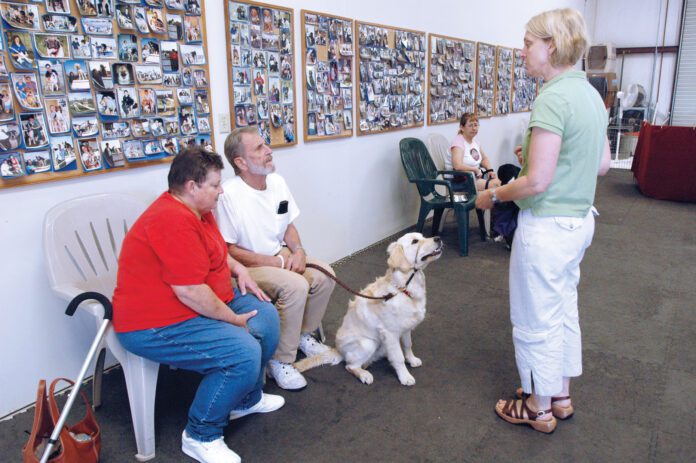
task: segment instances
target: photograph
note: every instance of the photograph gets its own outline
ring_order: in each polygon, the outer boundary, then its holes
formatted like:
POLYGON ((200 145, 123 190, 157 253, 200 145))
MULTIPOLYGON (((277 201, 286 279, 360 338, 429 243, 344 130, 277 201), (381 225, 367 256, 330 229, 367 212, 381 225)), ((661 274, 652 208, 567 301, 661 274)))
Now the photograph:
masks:
POLYGON ((5 59, 4 54, 0 54, 0 79, 9 79, 9 75, 5 61, 5 59))
POLYGON ((282 88, 281 93, 282 97, 282 104, 294 104, 294 95, 292 82, 288 81, 282 81, 282 88))
POLYGON ((69 58, 70 56, 68 42, 68 36, 65 35, 34 33, 34 43, 35 49, 39 57, 52 59, 57 58, 69 58))
POLYGON ((117 100, 119 112, 122 118, 131 118, 140 116, 140 108, 138 100, 138 96, 134 88, 125 88, 121 87, 117 89, 117 100))
POLYGON ((179 122, 181 133, 184 135, 189 135, 197 133, 197 126, 194 113, 192 107, 179 107, 179 122))
POLYGON ((202 42, 203 38, 201 26, 201 18, 197 16, 186 16, 184 19, 184 36, 186 43, 195 43, 202 42))
POLYGON ((6 3, 2 2, 0 5, 0 14, 11 28, 31 30, 40 30, 41 28, 39 21, 39 11, 37 5, 29 4, 6 3))
POLYGON ((235 104, 250 104, 252 101, 251 88, 248 86, 233 86, 233 96, 235 104))
POLYGON ((177 88, 177 98, 179 105, 184 106, 193 105, 193 91, 188 88, 177 88))
POLYGON ((113 4, 115 0, 94 0, 96 5, 97 12, 97 16, 102 17, 107 17, 111 18, 113 16, 114 10, 113 4))
POLYGON ((113 60, 117 59, 117 45, 116 40, 112 37, 92 37, 91 40, 92 58, 97 59, 106 59, 113 60))
POLYGON ((71 136, 53 136, 50 141, 50 151, 53 170, 57 172, 61 171, 73 170, 77 167, 76 158, 75 142, 71 136))
POLYGON ((88 67, 86 61, 82 60, 66 60, 64 63, 64 72, 66 77, 67 87, 68 91, 77 92, 81 91, 84 92, 88 92, 91 90, 90 85, 90 80, 88 74, 88 67))
POLYGON ((34 48, 32 43, 31 34, 23 32, 7 30, 6 33, 7 50, 11 61, 15 68, 22 70, 30 70, 35 68, 35 61, 34 48))
POLYGON ((199 133, 209 133, 213 130, 211 130, 211 125, 209 117, 205 116, 206 117, 198 117, 197 124, 197 128, 199 133))
POLYGON ((242 127, 247 125, 246 114, 246 112, 244 106, 236 106, 235 109, 235 127, 242 127))
POLYGON ((90 76, 95 90, 107 90, 113 88, 113 81, 111 65, 109 62, 89 61, 88 65, 90 70, 90 76))
POLYGON ((167 117, 163 118, 165 131, 166 135, 177 135, 180 133, 178 119, 175 115, 174 117, 167 117))
POLYGON ((246 106, 246 118, 248 125, 252 125, 256 124, 257 120, 256 115, 256 106, 252 104, 253 105, 246 106))
POLYGON ((70 47, 73 58, 86 58, 88 59, 92 57, 92 53, 90 44, 91 42, 91 37, 83 35, 76 34, 70 36, 70 47))
POLYGON ((141 34, 149 34, 150 32, 147 21, 145 8, 141 6, 132 6, 133 13, 133 17, 137 28, 141 34))
POLYGON ((38 60, 38 67, 40 76, 41 90, 44 96, 62 95, 65 94, 65 81, 63 69, 61 62, 52 60, 38 60))
POLYGON ((264 32, 272 32, 274 28, 275 16, 275 11, 269 8, 262 8, 262 27, 264 32))
POLYGON ((135 72, 137 79, 137 83, 146 85, 150 84, 161 84, 162 82, 163 76, 161 67, 158 65, 135 65, 135 72))
POLYGON ((163 149, 161 144, 159 140, 155 139, 151 139, 149 140, 145 140, 142 142, 143 146, 143 151, 146 156, 155 156, 159 155, 163 153, 163 149))
POLYGON ((206 64, 206 59, 202 45, 195 45, 181 44, 180 49, 183 65, 186 66, 195 65, 200 66, 206 64))
POLYGON ((51 163, 49 151, 37 151, 33 152, 25 151, 23 155, 25 167, 27 175, 45 172, 51 171, 51 163))
POLYGON ((164 126, 164 122, 162 118, 149 118, 149 130, 152 136, 158 137, 167 134, 164 126))
POLYGON ((344 111, 343 114, 344 129, 347 130, 352 130, 352 125, 353 127, 352 120, 352 112, 350 111, 344 111))
POLYGON ((163 116, 171 116, 176 114, 176 104, 173 90, 156 90, 157 114, 163 116))
POLYGON ((71 14, 70 5, 70 0, 46 0, 46 10, 51 13, 71 14))
POLYGON ((97 92, 96 96, 97 100, 97 108, 99 115, 103 118, 114 118, 118 117, 118 113, 115 93, 112 89, 111 91, 103 91, 97 92))
POLYGON ((194 96, 195 108, 197 115, 206 115, 210 113, 210 106, 208 96, 208 90, 194 90, 194 96))
POLYGON ((160 43, 159 39, 147 37, 143 37, 141 40, 141 57, 142 61, 146 64, 160 64, 160 43))
POLYGON ((201 5, 199 0, 188 0, 185 4, 185 10, 188 15, 191 15, 200 16, 202 13, 201 5))
POLYGON ((268 101, 264 98, 256 98, 257 114, 259 120, 267 120, 269 116, 269 112, 268 101))
POLYGON ((78 9, 79 13, 83 16, 97 16, 97 11, 96 4, 97 0, 79 0, 76 2, 78 9))
POLYGON ((54 14, 43 14, 42 20, 45 30, 49 32, 77 32, 77 19, 73 16, 66 16, 54 14))
POLYGON ((22 146, 21 131, 19 126, 15 121, 7 124, 0 124, 0 153, 17 149, 22 146))
POLYGON ((235 66, 240 66, 241 64, 241 49, 239 45, 232 45, 231 48, 231 57, 232 65, 235 66))
POLYGON ((193 71, 189 68, 184 68, 182 72, 181 81, 182 81, 182 85, 186 86, 190 86, 189 87, 193 85, 193 71))
POLYGON ((128 121, 119 121, 117 122, 102 122, 101 127, 102 138, 105 139, 126 138, 131 136, 130 126, 128 121))
POLYGON ((11 80, 17 101, 22 109, 31 110, 41 110, 43 107, 39 90, 36 74, 32 72, 33 73, 11 73, 11 80))
MULTIPOLYGON (((247 85, 250 83, 249 72, 250 72, 248 68, 233 68, 233 83, 239 85, 247 85)), ((186 83, 183 84, 186 85, 186 83)))
MULTIPOLYGON (((2 178, 15 178, 24 175, 19 153, 0 153, 0 172, 2 178)), ((2 136, 2 127, 0 127, 0 136, 2 136)))
POLYGON ((178 72, 179 68, 179 64, 178 43, 174 41, 160 41, 161 56, 161 60, 162 68, 165 73, 178 72))
POLYGON ((131 131, 134 137, 140 138, 146 136, 150 136, 149 120, 147 119, 135 118, 130 121, 131 123, 131 131))
POLYGON ((9 83, 0 83, 0 121, 14 120, 15 114, 13 103, 12 91, 9 83))
POLYGON ((136 28, 131 12, 130 6, 125 4, 118 4, 116 7, 116 16, 118 25, 120 29, 132 30, 136 28))
POLYGON ((133 66, 129 63, 113 63, 112 66, 112 73, 114 84, 121 85, 134 85, 135 83, 134 75, 133 70, 133 66))
POLYGON ((253 82, 254 95, 266 95, 266 81, 264 78, 264 71, 255 71, 253 82))
POLYGON ((184 35, 183 28, 183 20, 181 15, 173 14, 166 14, 167 28, 167 38, 171 40, 182 40, 184 35))
POLYGON ((88 138, 86 139, 78 140, 78 149, 83 168, 87 172, 102 169, 102 162, 98 142, 96 138, 88 138))
POLYGON ((19 115, 25 149, 36 149, 48 147, 48 134, 43 113, 23 113, 19 115))
POLYGON ((166 86, 173 87, 177 87, 181 85, 182 83, 181 78, 181 74, 177 72, 178 73, 165 73, 163 76, 163 85, 166 86))
POLYGON ((271 104, 270 111, 270 117, 271 125, 276 128, 280 128, 283 122, 282 116, 282 112, 280 104, 271 104))
POLYGON ((138 90, 140 102, 141 112, 141 116, 151 116, 156 114, 156 98, 155 91, 150 88, 144 88, 140 87, 138 90))
POLYGON ((193 73, 193 78, 195 87, 200 88, 207 87, 208 85, 208 81, 206 77, 206 70, 204 69, 196 69, 193 73))
POLYGON ((137 140, 128 140, 122 142, 123 153, 127 160, 133 160, 142 159, 145 157, 141 141, 137 140))
POLYGON ((161 140, 162 145, 163 149, 167 156, 175 156, 179 151, 179 145, 178 141, 176 137, 166 138, 161 140))
POLYGON ((280 103, 281 97, 281 93, 280 88, 281 86, 279 77, 274 77, 272 76, 268 78, 269 99, 271 103, 280 103))
POLYGON ((81 18, 84 34, 94 35, 98 35, 111 36, 113 33, 113 25, 112 20, 104 18, 81 18))
POLYGON ((72 118, 72 127, 74 135, 79 138, 86 137, 94 136, 98 135, 99 131, 97 120, 95 116, 91 116, 87 117, 72 118))
POLYGON ((184 4, 184 0, 165 0, 165 3, 169 10, 170 9, 175 10, 179 10, 183 11, 185 9, 184 4))
POLYGON ((160 9, 164 6, 164 1, 162 0, 144 0, 147 5, 150 6, 160 9))
POLYGON ((163 14, 161 9, 153 8, 147 8, 146 11, 147 19, 147 23, 152 33, 157 34, 167 34, 167 29, 166 25, 164 21, 163 14))
POLYGON ((70 132, 71 128, 71 118, 66 98, 45 98, 46 112, 48 119, 48 130, 51 135, 60 134, 70 132))
POLYGON ((125 160, 123 151, 120 140, 111 140, 109 141, 101 141, 101 153, 107 168, 122 167, 125 165, 125 160))

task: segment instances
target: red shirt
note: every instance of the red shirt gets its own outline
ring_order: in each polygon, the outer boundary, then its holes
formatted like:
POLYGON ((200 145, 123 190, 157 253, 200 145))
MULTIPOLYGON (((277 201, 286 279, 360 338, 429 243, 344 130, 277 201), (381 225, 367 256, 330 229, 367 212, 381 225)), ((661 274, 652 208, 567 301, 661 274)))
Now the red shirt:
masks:
POLYGON ((223 302, 230 302, 234 296, 231 278, 231 273, 227 264, 227 248, 210 211, 199 219, 192 210, 165 191, 138 219, 125 237, 119 258, 119 267, 113 301, 114 316, 113 323, 116 332, 126 332, 172 325, 200 315, 181 302, 174 293, 172 285, 192 285, 207 284, 223 302))

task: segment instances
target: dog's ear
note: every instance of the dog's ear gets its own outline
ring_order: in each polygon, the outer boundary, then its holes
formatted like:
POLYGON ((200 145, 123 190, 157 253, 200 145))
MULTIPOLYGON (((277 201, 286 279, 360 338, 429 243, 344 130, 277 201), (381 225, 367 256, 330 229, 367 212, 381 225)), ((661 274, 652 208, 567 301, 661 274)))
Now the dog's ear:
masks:
POLYGON ((410 264, 407 260, 405 256, 403 246, 397 242, 391 244, 388 248, 389 257, 388 260, 388 266, 392 269, 397 269, 403 272, 408 272, 411 268, 410 264))

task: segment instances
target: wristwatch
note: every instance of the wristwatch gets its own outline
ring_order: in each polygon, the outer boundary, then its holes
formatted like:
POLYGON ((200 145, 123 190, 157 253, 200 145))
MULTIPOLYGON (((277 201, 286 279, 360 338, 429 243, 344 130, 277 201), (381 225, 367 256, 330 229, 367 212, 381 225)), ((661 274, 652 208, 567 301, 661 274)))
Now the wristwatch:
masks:
POLYGON ((497 196, 496 193, 496 189, 494 188, 489 190, 491 193, 491 201, 493 205, 498 204, 500 201, 497 196))

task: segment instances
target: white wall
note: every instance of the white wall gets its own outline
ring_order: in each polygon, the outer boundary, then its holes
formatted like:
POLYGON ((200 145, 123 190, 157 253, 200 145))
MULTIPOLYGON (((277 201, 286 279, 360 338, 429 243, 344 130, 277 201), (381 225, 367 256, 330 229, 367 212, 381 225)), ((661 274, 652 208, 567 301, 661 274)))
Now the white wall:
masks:
MULTIPOLYGON (((615 0, 609 1, 593 0, 595 12, 595 21, 590 27, 594 29, 594 43, 612 42, 617 47, 648 47, 663 46, 663 33, 666 19, 666 33, 664 39, 664 46, 678 45, 681 16, 682 0, 615 0)), ((621 90, 627 91, 630 84, 638 83, 644 87, 651 104, 657 104, 658 122, 668 114, 671 104, 675 68, 677 59, 677 53, 663 54, 662 69, 660 73, 660 55, 655 56, 651 54, 627 55, 623 61, 623 81, 621 90)), ((621 58, 617 56, 617 77, 622 69, 621 58)))
MULTIPOLYGON (((42 236, 43 216, 53 206, 70 198, 104 192, 123 192, 151 201, 165 189, 168 166, 164 165, 79 179, 0 191, 0 240, 4 248, 0 284, 1 304, 0 317, 0 417, 33 402, 38 378, 75 377, 95 332, 94 325, 79 317, 71 319, 63 315, 65 304, 49 291, 43 263, 42 236)), ((424 138, 429 132, 439 132, 450 138, 456 131, 455 123, 443 126, 419 128, 385 134, 306 144, 301 141, 295 147, 276 150, 274 155, 278 170, 287 180, 302 210, 298 225, 305 246, 311 254, 328 261, 336 260, 416 223, 418 200, 415 188, 407 182, 400 163, 398 143, 401 138, 411 136, 424 138)), ((485 2, 436 0, 425 3, 413 0, 361 0, 322 2, 306 0, 279 0, 276 4, 295 8, 295 32, 299 31, 300 9, 305 8, 362 20, 475 40, 512 47, 521 47, 524 23, 534 14, 549 8, 572 6, 582 11, 585 5, 583 0, 489 0, 485 2)), ((217 149, 221 152, 225 135, 218 132, 218 115, 229 112, 222 0, 208 0, 206 7, 207 30, 217 149)), ((512 148, 520 139, 528 114, 515 114, 481 121, 480 141, 495 165, 513 161, 512 148)), ((296 52, 295 73, 301 75, 301 60, 296 52)), ((302 134, 302 118, 298 112, 297 134, 302 134)), ((300 50, 301 33, 295 36, 295 49, 300 50)), ((229 167, 223 174, 230 177, 233 171, 229 167)), ((302 108, 297 87, 298 109, 302 108)))

